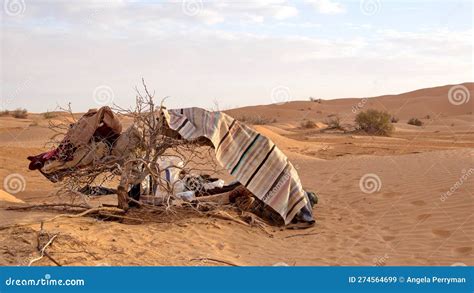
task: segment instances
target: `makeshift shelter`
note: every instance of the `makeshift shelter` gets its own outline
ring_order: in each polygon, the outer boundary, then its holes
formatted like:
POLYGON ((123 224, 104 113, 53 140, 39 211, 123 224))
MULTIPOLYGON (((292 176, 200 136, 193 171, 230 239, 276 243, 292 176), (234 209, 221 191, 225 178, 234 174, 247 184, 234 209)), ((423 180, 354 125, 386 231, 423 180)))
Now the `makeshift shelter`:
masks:
MULTIPOLYGON (((174 109, 168 110, 162 107, 155 115, 153 111, 148 113, 152 119, 164 123, 157 125, 160 135, 183 141, 192 142, 206 140, 214 149, 217 162, 241 184, 231 186, 242 186, 281 217, 283 223, 288 224, 295 219, 302 222, 313 223, 312 208, 314 201, 311 194, 304 190, 296 170, 287 158, 271 140, 243 123, 222 112, 213 112, 198 108, 174 109)), ((64 175, 73 172, 107 156, 115 158, 136 155, 131 149, 139 144, 142 136, 134 125, 122 133, 122 126, 119 120, 109 107, 103 107, 98 110, 90 110, 73 124, 58 147, 52 151, 29 157, 31 170, 39 170, 50 180, 54 182, 61 180, 64 175)), ((136 176, 140 181, 128 182, 131 186, 127 194, 138 201, 145 177, 136 176)), ((159 156, 154 165, 163 165, 159 156)), ((145 170, 143 165, 134 171, 145 170)), ((125 160, 113 162, 118 165, 125 160)), ((154 190, 150 185, 148 190, 154 190)))

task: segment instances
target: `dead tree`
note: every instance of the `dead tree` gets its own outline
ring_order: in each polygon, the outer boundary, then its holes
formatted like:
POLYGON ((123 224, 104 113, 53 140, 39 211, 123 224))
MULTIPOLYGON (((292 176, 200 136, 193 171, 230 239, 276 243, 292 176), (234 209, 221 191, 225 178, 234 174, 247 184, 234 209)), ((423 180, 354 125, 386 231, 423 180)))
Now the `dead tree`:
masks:
MULTIPOLYGON (((172 166, 180 169, 185 173, 205 173, 213 175, 221 171, 214 157, 211 143, 206 139, 198 139, 194 141, 183 140, 179 134, 169 128, 162 112, 164 99, 158 107, 154 101, 154 95, 149 92, 143 79, 143 90, 136 89, 137 94, 135 106, 129 110, 116 106, 112 107, 123 123, 132 125, 121 134, 115 146, 105 146, 98 142, 91 142, 86 146, 92 158, 89 165, 62 170, 61 181, 59 193, 73 195, 73 199, 79 195, 78 189, 87 185, 110 186, 117 186, 116 191, 118 198, 118 208, 128 210, 130 200, 128 194, 129 186, 141 183, 148 177, 167 193, 165 204, 168 208, 173 195, 174 185, 171 185, 163 180, 163 172, 158 163, 159 158, 176 157, 183 162, 182 166, 172 166), (107 148, 103 151, 97 152, 97 148, 107 148)), ((56 146, 69 128, 66 122, 75 123, 75 117, 70 107, 64 110, 69 113, 68 120, 60 123, 51 123, 49 127, 55 134, 50 142, 56 146)))

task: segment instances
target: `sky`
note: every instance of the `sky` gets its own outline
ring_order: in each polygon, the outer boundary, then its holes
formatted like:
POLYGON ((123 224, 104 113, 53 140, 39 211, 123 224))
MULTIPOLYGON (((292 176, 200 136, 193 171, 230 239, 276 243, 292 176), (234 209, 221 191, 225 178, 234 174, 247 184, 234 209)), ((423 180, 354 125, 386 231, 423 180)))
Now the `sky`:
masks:
POLYGON ((346 1, 328 0, 288 1, 283 0, 229 1, 121 1, 117 0, 81 1, 2 0, 0 39, 0 109, 26 108, 31 112, 51 111, 71 103, 73 110, 80 111, 112 104, 128 107, 134 104, 136 94, 135 87, 140 87, 142 77, 158 101, 167 96, 166 105, 171 108, 196 106, 211 109, 225 109, 250 105, 281 103, 313 97, 326 99, 375 96, 386 94, 395 94, 422 88, 473 81, 473 1, 399 1, 377 0, 346 1))

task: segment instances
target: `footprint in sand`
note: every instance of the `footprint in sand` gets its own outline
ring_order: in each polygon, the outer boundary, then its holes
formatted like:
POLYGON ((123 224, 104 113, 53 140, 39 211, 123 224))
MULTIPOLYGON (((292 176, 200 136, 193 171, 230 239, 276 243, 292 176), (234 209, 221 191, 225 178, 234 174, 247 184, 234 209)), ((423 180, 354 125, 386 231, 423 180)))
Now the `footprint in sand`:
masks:
POLYGON ((432 216, 431 214, 420 214, 422 215, 418 215, 417 218, 418 221, 424 221, 426 220, 432 216))
POLYGON ((410 203, 416 206, 421 206, 426 205, 426 202, 422 200, 415 200, 417 201, 413 201, 410 203))
POLYGON ((384 197, 392 198, 400 195, 398 194, 400 193, 394 192, 386 192, 382 194, 384 197))
POLYGON ((383 236, 382 238, 384 239, 382 240, 389 241, 393 240, 397 237, 393 236, 383 236))
POLYGON ((371 211, 364 211, 361 213, 365 216, 370 217, 375 215, 378 213, 371 211))
POLYGON ((459 254, 457 255, 463 255, 461 256, 468 255, 472 252, 472 249, 473 251, 472 247, 459 247, 454 249, 455 253, 459 254))
POLYGON ((449 237, 451 234, 451 232, 447 230, 439 229, 433 229, 432 232, 434 235, 444 238, 445 238, 449 237))

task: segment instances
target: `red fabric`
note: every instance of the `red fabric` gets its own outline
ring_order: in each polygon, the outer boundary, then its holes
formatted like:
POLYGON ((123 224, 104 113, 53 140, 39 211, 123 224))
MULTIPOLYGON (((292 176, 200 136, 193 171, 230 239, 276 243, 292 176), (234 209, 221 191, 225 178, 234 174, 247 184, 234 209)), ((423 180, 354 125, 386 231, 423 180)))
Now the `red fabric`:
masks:
POLYGON ((45 162, 58 154, 58 150, 57 148, 48 152, 42 153, 38 155, 34 156, 28 156, 27 159, 30 160, 29 169, 31 170, 35 170, 40 169, 44 166, 44 162, 45 162))
POLYGON ((110 109, 109 107, 103 107, 98 110, 90 110, 79 119, 69 131, 61 143, 56 149, 34 156, 29 156, 26 158, 30 161, 29 168, 31 170, 41 170, 45 162, 52 159, 58 160, 66 162, 72 160, 76 147, 82 144, 88 143, 91 139, 95 139, 103 141, 107 141, 112 146, 120 135, 122 127, 120 122, 110 109))

